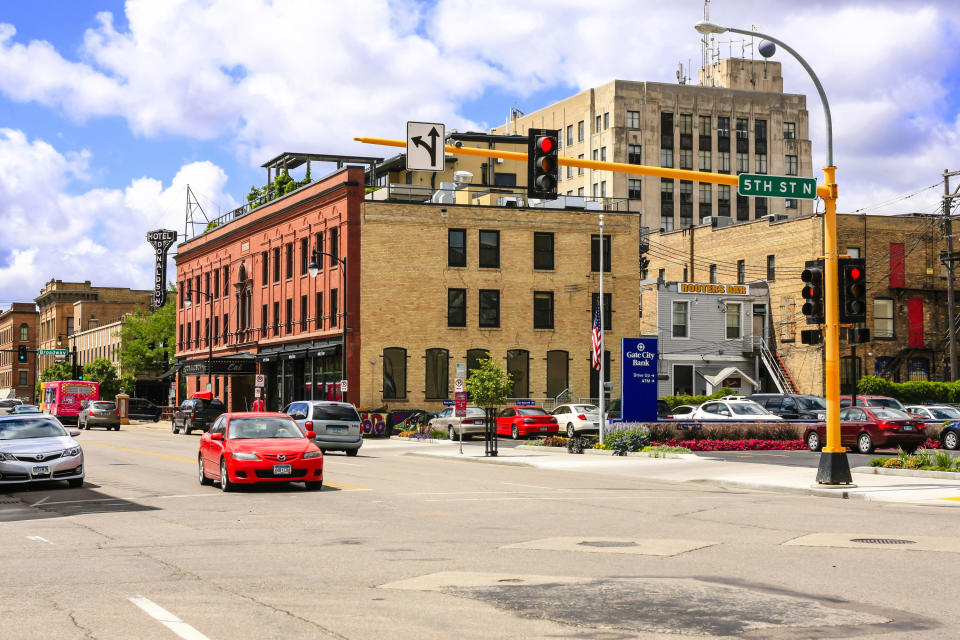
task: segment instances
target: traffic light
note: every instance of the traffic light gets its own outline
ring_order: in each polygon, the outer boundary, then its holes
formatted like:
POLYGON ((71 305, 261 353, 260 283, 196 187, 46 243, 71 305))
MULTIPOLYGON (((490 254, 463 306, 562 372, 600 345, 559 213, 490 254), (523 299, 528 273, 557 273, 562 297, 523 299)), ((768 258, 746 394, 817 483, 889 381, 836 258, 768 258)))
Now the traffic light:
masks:
POLYGON ((866 283, 865 260, 861 258, 844 258, 839 260, 838 268, 839 278, 839 323, 861 323, 866 321, 866 283))
POLYGON ((557 198, 557 186, 559 179, 558 148, 559 136, 559 130, 541 129, 529 129, 527 158, 528 162, 527 189, 528 197, 552 200, 557 198))
POLYGON ((870 330, 865 328, 850 328, 848 331, 848 342, 851 344, 861 344, 870 342, 870 330))
POLYGON ((807 324, 824 324, 824 264, 823 260, 805 261, 805 268, 800 276, 804 284, 802 291, 803 302, 802 312, 806 317, 807 324))
POLYGON ((822 344, 823 340, 822 331, 819 329, 814 329, 810 330, 801 330, 801 344, 812 345, 822 344))
POLYGON ((18 363, 27 363, 27 347, 24 345, 18 345, 18 363))

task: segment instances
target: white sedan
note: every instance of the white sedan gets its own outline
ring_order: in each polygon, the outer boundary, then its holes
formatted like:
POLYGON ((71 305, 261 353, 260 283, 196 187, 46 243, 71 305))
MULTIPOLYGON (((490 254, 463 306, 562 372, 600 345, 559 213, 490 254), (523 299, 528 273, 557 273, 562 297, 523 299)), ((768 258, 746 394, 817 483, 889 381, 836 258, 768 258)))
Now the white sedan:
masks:
POLYGON ((761 421, 782 421, 781 417, 771 413, 757 403, 749 400, 728 400, 720 399, 703 403, 693 414, 691 418, 697 420, 761 421))
POLYGON ((907 412, 920 416, 926 421, 949 421, 960 420, 960 410, 954 407, 947 405, 912 405, 905 408, 907 412))
POLYGON ((687 420, 692 418, 698 407, 695 405, 680 405, 673 408, 670 413, 666 418, 668 420, 687 420))
POLYGON ((581 433, 599 431, 599 409, 596 405, 582 404, 563 404, 555 408, 551 413, 556 419, 561 430, 565 430, 568 437, 572 438, 581 433))

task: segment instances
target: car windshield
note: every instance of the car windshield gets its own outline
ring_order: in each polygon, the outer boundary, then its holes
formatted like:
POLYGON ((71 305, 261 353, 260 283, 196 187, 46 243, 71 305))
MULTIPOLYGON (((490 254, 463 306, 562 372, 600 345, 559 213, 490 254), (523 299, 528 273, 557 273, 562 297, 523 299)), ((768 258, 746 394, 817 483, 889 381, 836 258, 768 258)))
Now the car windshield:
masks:
POLYGON ((21 419, 6 419, 0 422, 0 440, 10 440, 55 437, 68 435, 65 429, 56 421, 51 419, 25 418, 21 419))
POLYGON ((871 398, 867 400, 867 406, 885 407, 904 411, 904 406, 899 401, 893 398, 871 398))
POLYGON ((313 408, 314 414, 314 420, 331 420, 356 422, 360 421, 360 417, 354 407, 347 405, 336 405, 314 404, 313 408))
POLYGON ((17 405, 13 410, 14 413, 40 413, 39 407, 32 405, 17 405))
POLYGON ((229 423, 229 439, 260 439, 283 438, 305 438, 304 434, 292 419, 265 416, 258 417, 232 418, 229 423))
POLYGON ((946 420, 960 418, 960 411, 952 407, 927 407, 928 410, 934 418, 946 420))
POLYGON ((732 402, 728 404, 734 414, 743 415, 765 415, 769 413, 757 404, 750 402, 732 402))
POLYGON ((826 404, 824 399, 816 396, 797 396, 796 399, 800 409, 809 411, 822 410, 826 410, 826 404))
POLYGON ((874 415, 879 419, 884 420, 908 420, 912 417, 905 412, 897 409, 885 408, 878 408, 873 410, 874 415))
POLYGON ((691 406, 679 406, 675 408, 674 407, 673 412, 675 415, 680 414, 684 414, 691 413, 695 411, 695 407, 691 406))
POLYGON ((535 407, 531 407, 527 408, 517 408, 517 414, 523 416, 547 415, 547 412, 541 408, 535 407))
POLYGON ((575 405, 573 408, 575 413, 598 413, 600 409, 596 406, 590 405, 575 405))

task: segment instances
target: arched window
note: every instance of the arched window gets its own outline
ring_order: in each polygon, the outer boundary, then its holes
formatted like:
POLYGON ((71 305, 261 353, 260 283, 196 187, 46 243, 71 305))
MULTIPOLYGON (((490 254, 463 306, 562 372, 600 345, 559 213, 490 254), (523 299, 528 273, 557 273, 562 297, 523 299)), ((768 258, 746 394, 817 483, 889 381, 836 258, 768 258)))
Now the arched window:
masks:
POLYGON ((507 355, 507 371, 511 377, 513 387, 512 392, 512 397, 517 398, 525 398, 529 397, 529 351, 522 350, 508 350, 507 355))
POLYGON ((406 397, 406 349, 397 347, 385 348, 382 356, 383 370, 383 399, 401 399, 406 397))
POLYGON ((473 370, 480 368, 483 361, 490 357, 489 351, 485 349, 471 349, 467 351, 467 378, 469 378, 473 370))
POLYGON ((569 387, 568 377, 569 373, 569 357, 567 351, 559 350, 547 351, 546 366, 546 388, 548 397, 555 398, 569 387))
POLYGON ((20 342, 24 342, 29 340, 29 327, 27 323, 22 323, 20 326, 20 342))
POLYGON ((426 349, 425 360, 425 399, 445 399, 449 397, 449 376, 448 372, 449 350, 440 348, 426 349))

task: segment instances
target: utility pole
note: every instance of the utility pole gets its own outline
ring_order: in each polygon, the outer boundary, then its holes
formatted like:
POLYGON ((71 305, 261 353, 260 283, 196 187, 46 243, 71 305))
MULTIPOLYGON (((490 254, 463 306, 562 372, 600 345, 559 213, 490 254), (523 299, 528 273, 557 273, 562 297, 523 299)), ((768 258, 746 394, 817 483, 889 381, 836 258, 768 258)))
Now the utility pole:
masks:
POLYGON ((954 381, 958 379, 958 363, 955 318, 954 267, 954 262, 952 225, 950 213, 951 209, 952 196, 950 192, 949 177, 960 174, 960 172, 951 172, 945 169, 943 173, 944 183, 943 212, 945 221, 944 230, 946 240, 947 292, 948 320, 950 380, 954 381))

